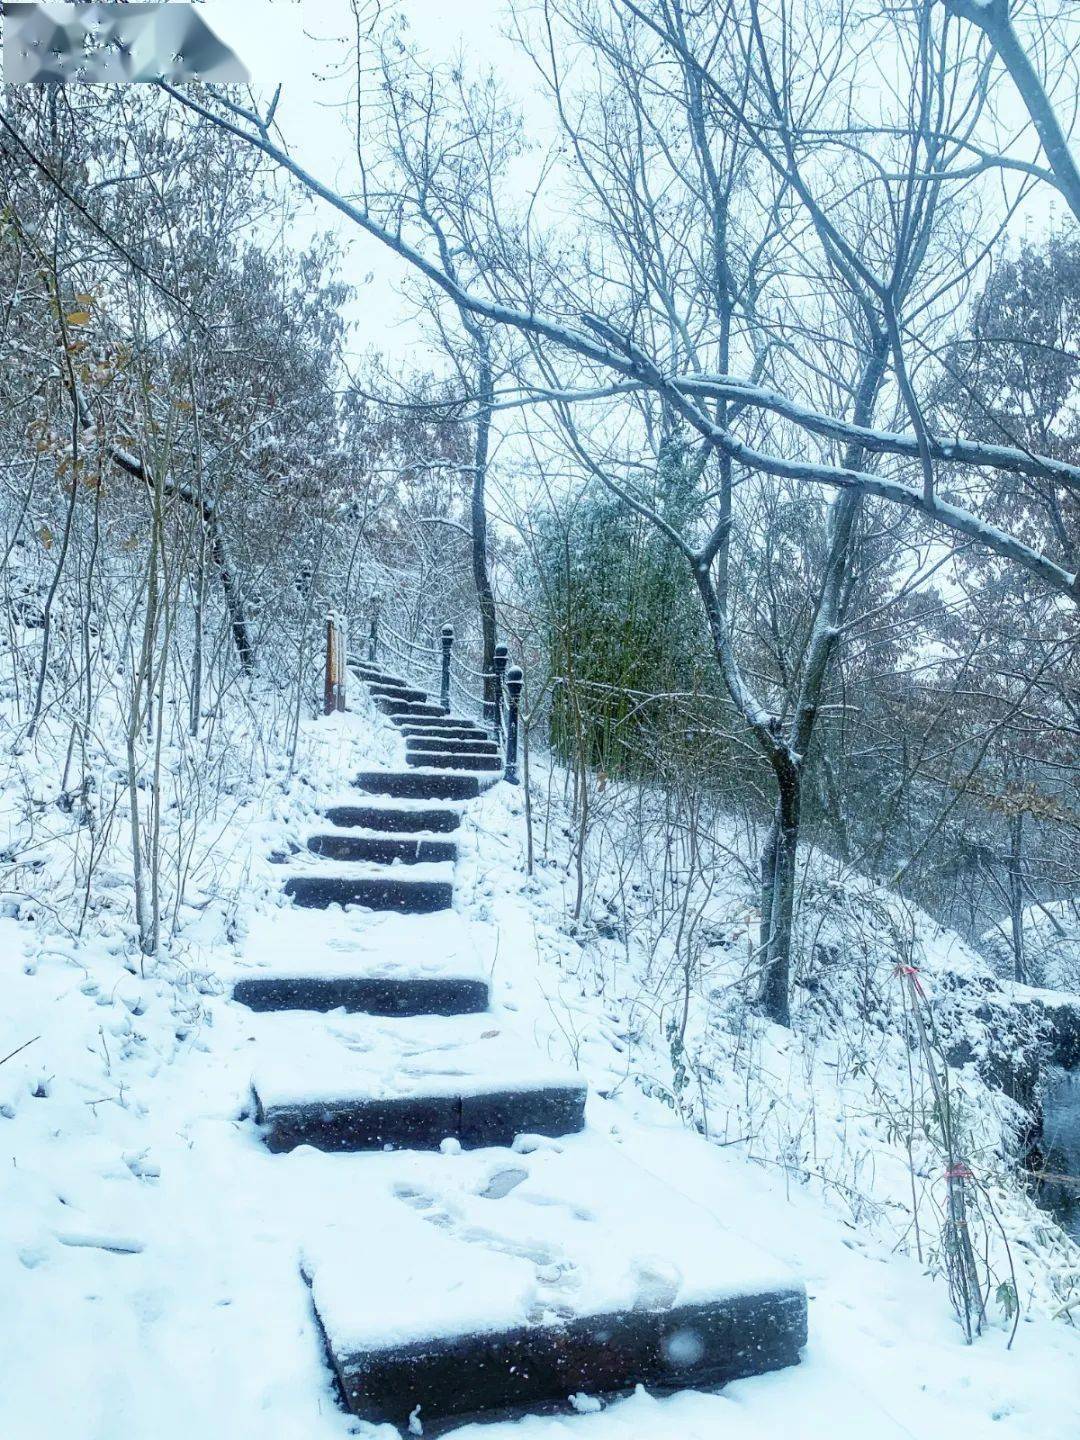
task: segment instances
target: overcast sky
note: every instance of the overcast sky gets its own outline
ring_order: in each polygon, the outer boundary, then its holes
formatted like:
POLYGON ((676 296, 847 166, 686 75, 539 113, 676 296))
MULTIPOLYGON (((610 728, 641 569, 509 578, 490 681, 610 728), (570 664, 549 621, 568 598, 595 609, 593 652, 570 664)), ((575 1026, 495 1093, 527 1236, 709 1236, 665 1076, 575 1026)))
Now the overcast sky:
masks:
MULTIPOLYGON (((280 129, 295 157, 322 181, 347 191, 356 188, 356 172, 351 112, 347 104, 352 84, 353 21, 348 0, 205 0, 204 14, 219 35, 233 47, 253 74, 256 92, 269 98, 279 80, 284 88, 278 115, 280 129)), ((508 37, 510 0, 384 0, 384 14, 405 14, 414 40, 435 61, 463 53, 467 67, 495 67, 505 89, 525 108, 532 136, 543 134, 545 106, 538 96, 538 80, 530 64, 508 37)), ((332 229, 346 247, 345 278, 360 291, 349 317, 356 322, 353 349, 360 353, 370 346, 420 367, 430 362, 419 329, 399 291, 406 269, 383 245, 365 235, 321 201, 305 201, 303 217, 289 240, 300 247, 320 230, 332 229)), ((1052 195, 1046 187, 1038 187, 1014 231, 1044 230, 1051 216, 1052 195)), ((1009 80, 998 71, 1003 100, 1023 116, 1009 80)), ((512 0, 523 11, 533 0, 512 0)))
MULTIPOLYGON (((353 21, 348 0, 206 0, 204 13, 219 36, 233 47, 252 73, 256 91, 269 96, 280 79, 284 89, 278 112, 279 127, 295 157, 321 180, 347 190, 355 187, 356 175, 351 113, 346 107, 352 83, 353 21)), ((352 348, 361 352, 371 346, 422 367, 428 360, 420 332, 399 292, 407 268, 377 241, 366 236, 321 201, 307 202, 302 227, 291 239, 298 246, 320 231, 333 230, 347 249, 344 277, 360 291, 349 317, 357 323, 352 348)), ((406 15, 413 37, 433 59, 448 59, 461 52, 477 68, 495 64, 509 92, 527 104, 536 84, 532 70, 506 36, 505 0, 396 0, 385 5, 385 11, 406 15)))

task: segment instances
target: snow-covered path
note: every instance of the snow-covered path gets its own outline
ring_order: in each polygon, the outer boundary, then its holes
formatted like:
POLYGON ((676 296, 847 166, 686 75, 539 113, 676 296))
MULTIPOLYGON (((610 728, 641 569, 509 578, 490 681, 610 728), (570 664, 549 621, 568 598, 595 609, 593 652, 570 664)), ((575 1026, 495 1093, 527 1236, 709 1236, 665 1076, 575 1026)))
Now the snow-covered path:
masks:
MULTIPOLYGON (((799 1367, 731 1384, 718 1394, 634 1395, 599 1408, 583 1395, 577 1412, 485 1426, 484 1440, 524 1431, 531 1440, 725 1436, 731 1440, 939 1437, 1075 1440, 1080 1414, 1080 1334, 1063 1322, 1024 1322, 1010 1352, 1004 1327, 965 1348, 941 1284, 859 1232, 816 1196, 684 1129, 673 1114, 626 1082, 617 1007, 567 976, 553 890, 522 882, 517 794, 502 785, 471 807, 463 822, 449 953, 492 979, 490 1025, 554 1066, 577 1068, 590 1085, 586 1134, 524 1153, 510 1167, 536 1172, 515 1182, 503 1149, 382 1156, 268 1152, 250 1118, 250 1085, 266 1020, 218 993, 249 960, 295 962, 301 940, 309 957, 361 954, 392 969, 403 960, 391 926, 361 911, 299 912, 262 900, 238 952, 215 936, 184 984, 165 971, 144 979, 123 969, 107 946, 33 942, 14 920, 0 921, 8 969, 0 1055, 34 1035, 41 1037, 0 1070, 4 1180, 0 1185, 0 1414, 3 1432, 21 1440, 324 1440, 369 1429, 339 1411, 300 1263, 352 1226, 370 1235, 372 1219, 399 1211, 406 1234, 473 1226, 484 1208, 517 1207, 568 1188, 583 1212, 592 1186, 603 1239, 586 1258, 613 1284, 665 1282, 639 1244, 635 1268, 603 1271, 623 1223, 640 1235, 665 1225, 618 1182, 635 1165, 681 1195, 702 1229, 688 1238, 690 1259, 721 1237, 689 1277, 714 1278, 726 1255, 757 1257, 804 1280, 810 1299, 810 1341, 799 1367), (553 1174, 578 1148, 590 1152, 564 1188, 553 1174), (185 1018, 202 1004, 213 1023, 185 1018), (435 1227, 422 1216, 433 1209, 448 1219, 435 1227)), ((343 766, 381 743, 365 717, 346 716, 325 726, 321 738, 343 766)), ((390 1057, 399 1022, 320 1016, 321 1024, 360 1031, 390 1057)), ((253 845, 265 848, 297 830, 295 806, 253 830, 253 845)), ((516 1258, 550 1287, 574 1282, 557 1255, 516 1258)), ((368 1285, 356 1314, 373 1324, 401 1298, 368 1285)), ((458 1306, 460 1298, 432 1291, 431 1306, 458 1306)), ((551 1236, 550 1207, 533 1206, 551 1236)), ((422 963, 443 963, 425 943, 422 963)), ((491 1280, 505 1282, 504 1252, 491 1280)), ((334 797, 313 792, 312 808, 334 797)), ((496 1292, 492 1304, 522 1299, 496 1292)))

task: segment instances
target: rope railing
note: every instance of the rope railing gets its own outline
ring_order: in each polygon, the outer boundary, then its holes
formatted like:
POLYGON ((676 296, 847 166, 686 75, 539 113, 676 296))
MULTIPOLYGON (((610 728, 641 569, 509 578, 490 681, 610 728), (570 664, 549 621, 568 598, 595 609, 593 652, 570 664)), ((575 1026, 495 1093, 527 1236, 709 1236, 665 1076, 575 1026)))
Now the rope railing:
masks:
POLYGON ((385 628, 379 631, 377 639, 377 645, 379 652, 388 650, 412 664, 429 663, 433 661, 435 657, 430 651, 412 651, 392 634, 388 634, 385 628), (422 658, 421 660, 414 658, 418 653, 422 658))
POLYGON ((366 662, 375 665, 382 651, 387 651, 405 665, 416 666, 415 655, 425 657, 433 675, 437 676, 441 709, 449 714, 453 698, 466 702, 465 708, 474 707, 494 731, 496 740, 504 744, 504 777, 511 783, 518 783, 517 755, 519 706, 524 677, 520 666, 509 666, 509 649, 503 642, 495 646, 493 671, 477 671, 453 655, 455 637, 452 624, 441 626, 438 646, 425 645, 401 634, 382 617, 378 596, 372 596, 366 662), (485 695, 476 695, 462 678, 463 674, 485 681, 485 695))
MULTIPOLYGON (((417 668, 417 661, 395 642, 390 640, 385 637, 381 637, 380 649, 389 652, 393 658, 400 662, 403 666, 410 667, 415 675, 417 668)), ((422 673, 427 673, 428 669, 434 669, 434 661, 432 656, 429 666, 423 668, 422 673)))
POLYGON ((451 691, 477 707, 478 713, 482 712, 482 708, 485 702, 482 695, 478 695, 468 689, 457 677, 451 675, 451 691))
POLYGON ((480 717, 487 723, 492 723, 491 702, 488 697, 493 693, 496 680, 495 672, 474 668, 463 661, 454 653, 451 658, 451 683, 457 694, 465 699, 480 717), (478 679, 482 682, 482 693, 478 694, 467 683, 478 679))
POLYGON ((467 690, 458 680, 453 680, 451 686, 451 696, 456 698, 461 706, 462 710, 469 710, 481 720, 484 715, 484 697, 475 695, 471 690, 467 690))
POLYGON ((384 620, 380 621, 380 632, 388 634, 394 638, 398 643, 412 650, 438 657, 438 647, 422 644, 412 640, 398 632, 384 620))
POLYGON ((473 667, 468 665, 454 652, 451 663, 455 669, 474 678, 484 679, 489 672, 482 670, 478 670, 473 667))

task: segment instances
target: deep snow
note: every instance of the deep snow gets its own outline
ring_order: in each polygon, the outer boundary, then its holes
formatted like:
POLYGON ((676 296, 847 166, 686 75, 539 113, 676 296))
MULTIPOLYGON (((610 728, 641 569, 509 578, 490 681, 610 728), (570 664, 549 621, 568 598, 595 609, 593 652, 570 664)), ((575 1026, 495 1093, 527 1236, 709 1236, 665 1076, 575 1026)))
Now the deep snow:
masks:
MULTIPOLYGON (((280 900, 281 869, 265 857, 298 836, 361 764, 392 762, 401 740, 368 709, 306 726, 299 770, 256 787, 219 834, 216 869, 204 877, 166 954, 141 974, 128 916, 105 905, 82 940, 71 938, 37 906, 37 919, 0 918, 5 977, 0 1056, 26 1046, 0 1066, 0 1430, 18 1440, 318 1440, 367 1430, 336 1410, 300 1264, 320 1234, 310 1197, 323 1192, 327 1214, 363 1216, 368 1156, 268 1155, 245 1112, 260 1020, 227 998, 226 983, 247 961, 293 962, 298 942, 340 959, 353 938, 369 954, 380 949, 378 921, 360 911, 299 920, 280 900)), ((800 1367, 707 1394, 635 1395, 598 1410, 583 1396, 571 1414, 497 1424, 482 1436, 546 1440, 575 1433, 590 1440, 723 1436, 727 1440, 987 1437, 1073 1440, 1080 1428, 1080 1336, 1067 1318, 1050 1319, 1055 1300, 1038 1241, 1020 1284, 1024 1316, 1011 1350, 1007 1319, 992 1308, 990 1331, 966 1348, 941 1279, 901 1247, 910 1182, 900 1148, 870 1109, 867 1075, 839 1070, 839 1050, 745 1021, 735 1030, 723 1002, 724 954, 696 991, 689 1036, 712 1144, 684 1123, 662 1034, 647 1023, 651 991, 633 947, 566 924, 568 876, 557 863, 524 877, 521 792, 501 784, 465 811, 452 933, 454 954, 466 943, 494 984, 492 1023, 530 1041, 542 1063, 579 1070, 590 1083, 589 1133, 618 1156, 611 1179, 630 1161, 675 1189, 727 1237, 804 1280, 810 1297, 810 1342, 800 1367), (813 1158, 783 1151, 813 1116, 813 1158)), ((508 1165, 506 1151, 392 1158, 417 1172, 413 1188, 461 1219, 486 1203, 474 1196, 508 1165)), ((1040 1220, 1018 1197, 1002 1215, 1021 1249, 1040 1220)), ((576 1141, 535 1161, 539 1172, 571 1159, 576 1141)), ((898 1068, 888 1046, 876 1060, 878 1081, 898 1068)), ((733 916, 747 901, 733 890, 715 901, 733 916)), ((1056 1283, 1080 1253, 1061 1247, 1056 1283)), ((418 1224, 417 1206, 396 1201, 409 1228, 418 1224)), ((1046 1221, 1047 1246, 1068 1246, 1046 1221)))

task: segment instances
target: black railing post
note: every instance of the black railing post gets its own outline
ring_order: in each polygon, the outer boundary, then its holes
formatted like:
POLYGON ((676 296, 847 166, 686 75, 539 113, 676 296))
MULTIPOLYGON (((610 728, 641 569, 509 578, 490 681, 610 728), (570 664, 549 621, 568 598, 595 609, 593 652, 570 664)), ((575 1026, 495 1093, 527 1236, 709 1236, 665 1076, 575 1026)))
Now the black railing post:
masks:
POLYGON ((442 658, 441 665, 441 705, 444 711, 449 712, 450 708, 450 674, 451 652, 454 641, 454 630, 452 625, 444 624, 441 631, 442 658))
POLYGON ((509 653, 507 645, 500 643, 495 646, 493 661, 494 677, 492 699, 492 713, 491 717, 496 739, 501 738, 503 731, 503 722, 502 718, 504 685, 509 653))
POLYGON ((378 651, 378 630, 380 607, 380 597, 376 594, 372 594, 370 604, 370 624, 368 648, 368 661, 372 664, 376 663, 378 651))
POLYGON ((520 698, 523 686, 523 670, 518 666, 511 666, 506 673, 507 705, 507 733, 504 778, 511 784, 519 784, 518 765, 518 737, 520 698))

